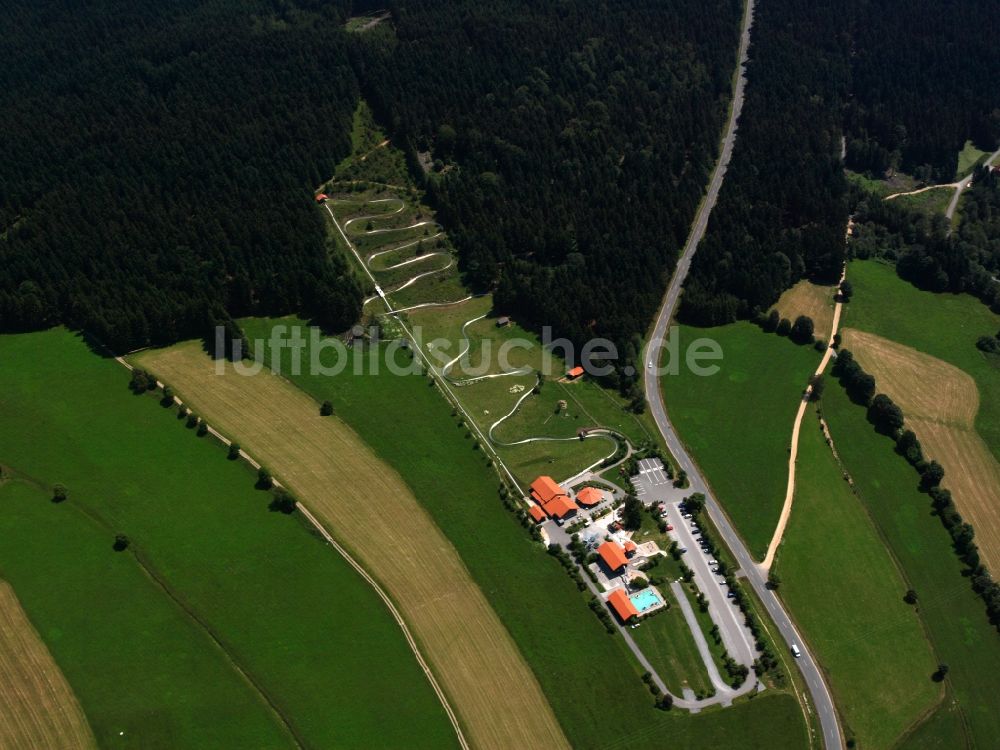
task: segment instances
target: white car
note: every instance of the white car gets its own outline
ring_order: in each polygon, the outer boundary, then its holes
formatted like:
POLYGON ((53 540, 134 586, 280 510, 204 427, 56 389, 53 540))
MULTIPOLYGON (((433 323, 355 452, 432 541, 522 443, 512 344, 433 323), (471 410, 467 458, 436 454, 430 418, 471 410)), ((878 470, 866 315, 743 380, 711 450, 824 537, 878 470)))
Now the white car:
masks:
POLYGON ((796 644, 792 644, 790 648, 792 655, 796 658, 801 658, 801 652, 799 648, 796 644))

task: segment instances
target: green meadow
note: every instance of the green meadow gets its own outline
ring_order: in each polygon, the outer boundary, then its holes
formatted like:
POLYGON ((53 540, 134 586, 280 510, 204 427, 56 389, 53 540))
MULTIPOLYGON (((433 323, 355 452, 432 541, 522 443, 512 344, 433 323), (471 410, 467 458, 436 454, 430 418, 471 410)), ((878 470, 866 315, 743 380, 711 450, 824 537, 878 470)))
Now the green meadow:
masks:
POLYGON ((288 743, 291 734, 299 744, 319 747, 422 746, 435 748, 457 744, 453 730, 396 624, 373 590, 296 515, 269 511, 270 493, 254 490, 255 474, 240 462, 227 461, 225 449, 210 437, 200 438, 151 394, 136 396, 127 390, 128 374, 118 363, 92 354, 80 339, 60 328, 41 333, 0 337, 0 462, 47 491, 57 482, 69 487, 69 500, 16 514, 0 506, 0 522, 30 527, 39 514, 75 520, 80 543, 58 535, 3 534, 0 575, 9 577, 30 616, 46 619, 41 633, 77 691, 99 738, 124 728, 145 726, 148 735, 134 741, 140 747, 266 747, 288 743), (261 708, 243 711, 235 698, 217 725, 207 717, 226 695, 244 695, 248 681, 256 687, 257 701, 271 704, 273 719, 261 708), (96 619, 116 618, 123 627, 91 627, 87 641, 66 637, 87 614, 88 601, 96 619), (76 590, 63 608, 46 590, 64 567, 76 590), (91 676, 76 665, 96 663, 80 651, 90 648, 102 657, 104 671, 91 694, 91 676), (102 591, 101 568, 116 571, 132 564, 132 573, 118 572, 121 597, 102 591), (193 659, 207 664, 172 688, 170 677, 193 659), (60 552, 51 562, 36 567, 22 562, 30 555, 45 560, 43 542, 60 552), (116 533, 132 540, 127 553, 110 551, 116 533), (140 587, 137 559, 155 580, 140 587), (170 704, 171 714, 160 719, 150 707, 170 704), (134 658, 138 649, 151 652, 144 661, 134 658), (149 674, 135 673, 139 664, 149 664, 149 674), (212 739, 228 726, 232 737, 212 739), (148 724, 136 706, 147 706, 148 724), (203 654, 214 649, 216 666, 203 654), (147 623, 155 611, 161 626, 147 623), (105 684, 119 682, 117 693, 105 684))
MULTIPOLYGON (((1000 638, 988 621, 982 601, 974 593, 952 548, 950 538, 939 519, 931 513, 930 499, 918 490, 918 476, 912 467, 894 451, 892 441, 876 433, 865 417, 865 410, 851 402, 838 384, 831 383, 823 396, 823 411, 841 458, 853 478, 859 496, 897 562, 907 586, 918 594, 918 608, 937 661, 951 667, 944 684, 948 691, 944 711, 950 703, 961 711, 961 722, 935 715, 905 740, 903 747, 991 747, 1000 735, 1000 713, 995 708, 1000 689, 1000 638)), ((890 659, 889 652, 884 652, 879 660, 890 659)), ((893 625, 886 613, 885 626, 893 625)))
MULTIPOLYGON (((615 748, 669 737, 672 743, 689 746, 738 743, 747 748, 802 747, 807 744, 802 714, 793 695, 772 690, 749 703, 720 712, 710 711, 694 716, 678 711, 658 712, 622 639, 608 635, 568 576, 503 505, 498 496, 498 478, 444 401, 426 377, 393 375, 383 366, 377 374, 354 375, 353 363, 338 375, 310 374, 307 365, 292 375, 290 352, 286 348, 281 372, 318 401, 330 400, 338 416, 354 428, 381 458, 397 470, 460 554, 473 577, 490 600, 534 672, 572 745, 579 748, 615 748)), ((290 318, 275 320, 248 319, 240 322, 250 339, 268 339, 274 323, 293 325, 301 322, 290 318)), ((310 353, 304 349, 300 362, 308 364, 310 353)))
POLYGON ((937 664, 914 608, 902 601, 907 587, 862 503, 852 492, 821 432, 815 409, 809 409, 804 418, 799 442, 796 489, 792 513, 774 567, 781 577, 780 597, 785 601, 825 669, 846 726, 862 747, 888 748, 939 699, 940 688, 928 679, 937 664))
POLYGON ((723 354, 717 375, 698 376, 681 363, 678 374, 662 377, 665 402, 675 427, 716 492, 721 502, 755 556, 762 559, 775 527, 785 495, 789 441, 800 396, 820 358, 812 347, 795 345, 786 338, 764 332, 751 323, 741 322, 714 328, 679 327, 681 350, 696 339, 706 337, 718 342, 723 354))

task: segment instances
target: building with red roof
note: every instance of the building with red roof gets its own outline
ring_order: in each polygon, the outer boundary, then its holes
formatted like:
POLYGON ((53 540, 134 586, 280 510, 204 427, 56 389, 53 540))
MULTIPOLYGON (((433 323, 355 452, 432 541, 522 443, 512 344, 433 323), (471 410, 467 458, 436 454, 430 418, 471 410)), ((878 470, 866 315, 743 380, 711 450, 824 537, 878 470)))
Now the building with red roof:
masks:
POLYGON ((628 622, 631 618, 640 616, 638 611, 623 588, 617 588, 607 598, 608 603, 622 622, 628 622))
POLYGON ((624 567, 628 561, 623 547, 616 542, 612 541, 606 541, 599 546, 596 551, 609 570, 613 573, 624 567))
POLYGON ((586 507, 592 507, 600 503, 604 499, 601 491, 594 487, 587 487, 581 489, 577 492, 575 497, 577 504, 586 507))
POLYGON ((637 548, 636 543, 630 540, 626 540, 623 546, 626 556, 631 557, 635 552, 637 548))
POLYGON ((322 203, 326 201, 328 197, 326 194, 321 193, 317 195, 315 199, 317 203, 322 203))
POLYGON ((529 507, 528 511, 530 515, 536 523, 540 523, 546 519, 547 517, 543 509, 537 505, 533 504, 529 507))
POLYGON ((571 379, 576 379, 584 374, 584 368, 581 366, 577 366, 570 369, 567 373, 567 377, 571 379))
POLYGON ((578 509, 577 505, 565 495, 559 495, 543 506, 543 511, 551 517, 562 520, 576 513, 578 509))
POLYGON ((530 485, 531 497, 538 503, 543 506, 550 502, 558 496, 566 496, 567 494, 565 490, 549 476, 540 476, 530 485))

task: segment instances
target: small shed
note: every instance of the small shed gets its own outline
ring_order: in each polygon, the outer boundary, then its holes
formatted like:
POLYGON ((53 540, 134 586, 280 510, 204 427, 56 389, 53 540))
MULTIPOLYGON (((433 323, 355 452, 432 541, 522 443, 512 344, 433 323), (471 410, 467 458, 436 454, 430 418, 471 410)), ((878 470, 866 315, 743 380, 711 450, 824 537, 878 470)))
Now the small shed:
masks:
POLYGON ((584 374, 584 368, 581 366, 577 366, 570 369, 567 373, 567 378, 572 379, 576 379, 584 374))
POLYGON ((510 325, 510 318, 507 316, 501 316, 497 318, 496 325, 498 327, 506 327, 510 325))
POLYGON ((317 195, 316 195, 315 199, 317 203, 324 203, 328 198, 327 194, 321 193, 317 195))

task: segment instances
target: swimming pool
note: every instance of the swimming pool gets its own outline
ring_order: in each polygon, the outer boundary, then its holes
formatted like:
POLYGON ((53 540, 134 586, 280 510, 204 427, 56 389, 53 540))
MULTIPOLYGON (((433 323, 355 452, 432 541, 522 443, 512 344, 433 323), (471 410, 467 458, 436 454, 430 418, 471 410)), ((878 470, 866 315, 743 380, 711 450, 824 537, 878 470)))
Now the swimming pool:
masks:
POLYGON ((648 588, 630 596, 629 599, 641 615, 648 610, 661 604, 661 599, 653 588, 648 588))

